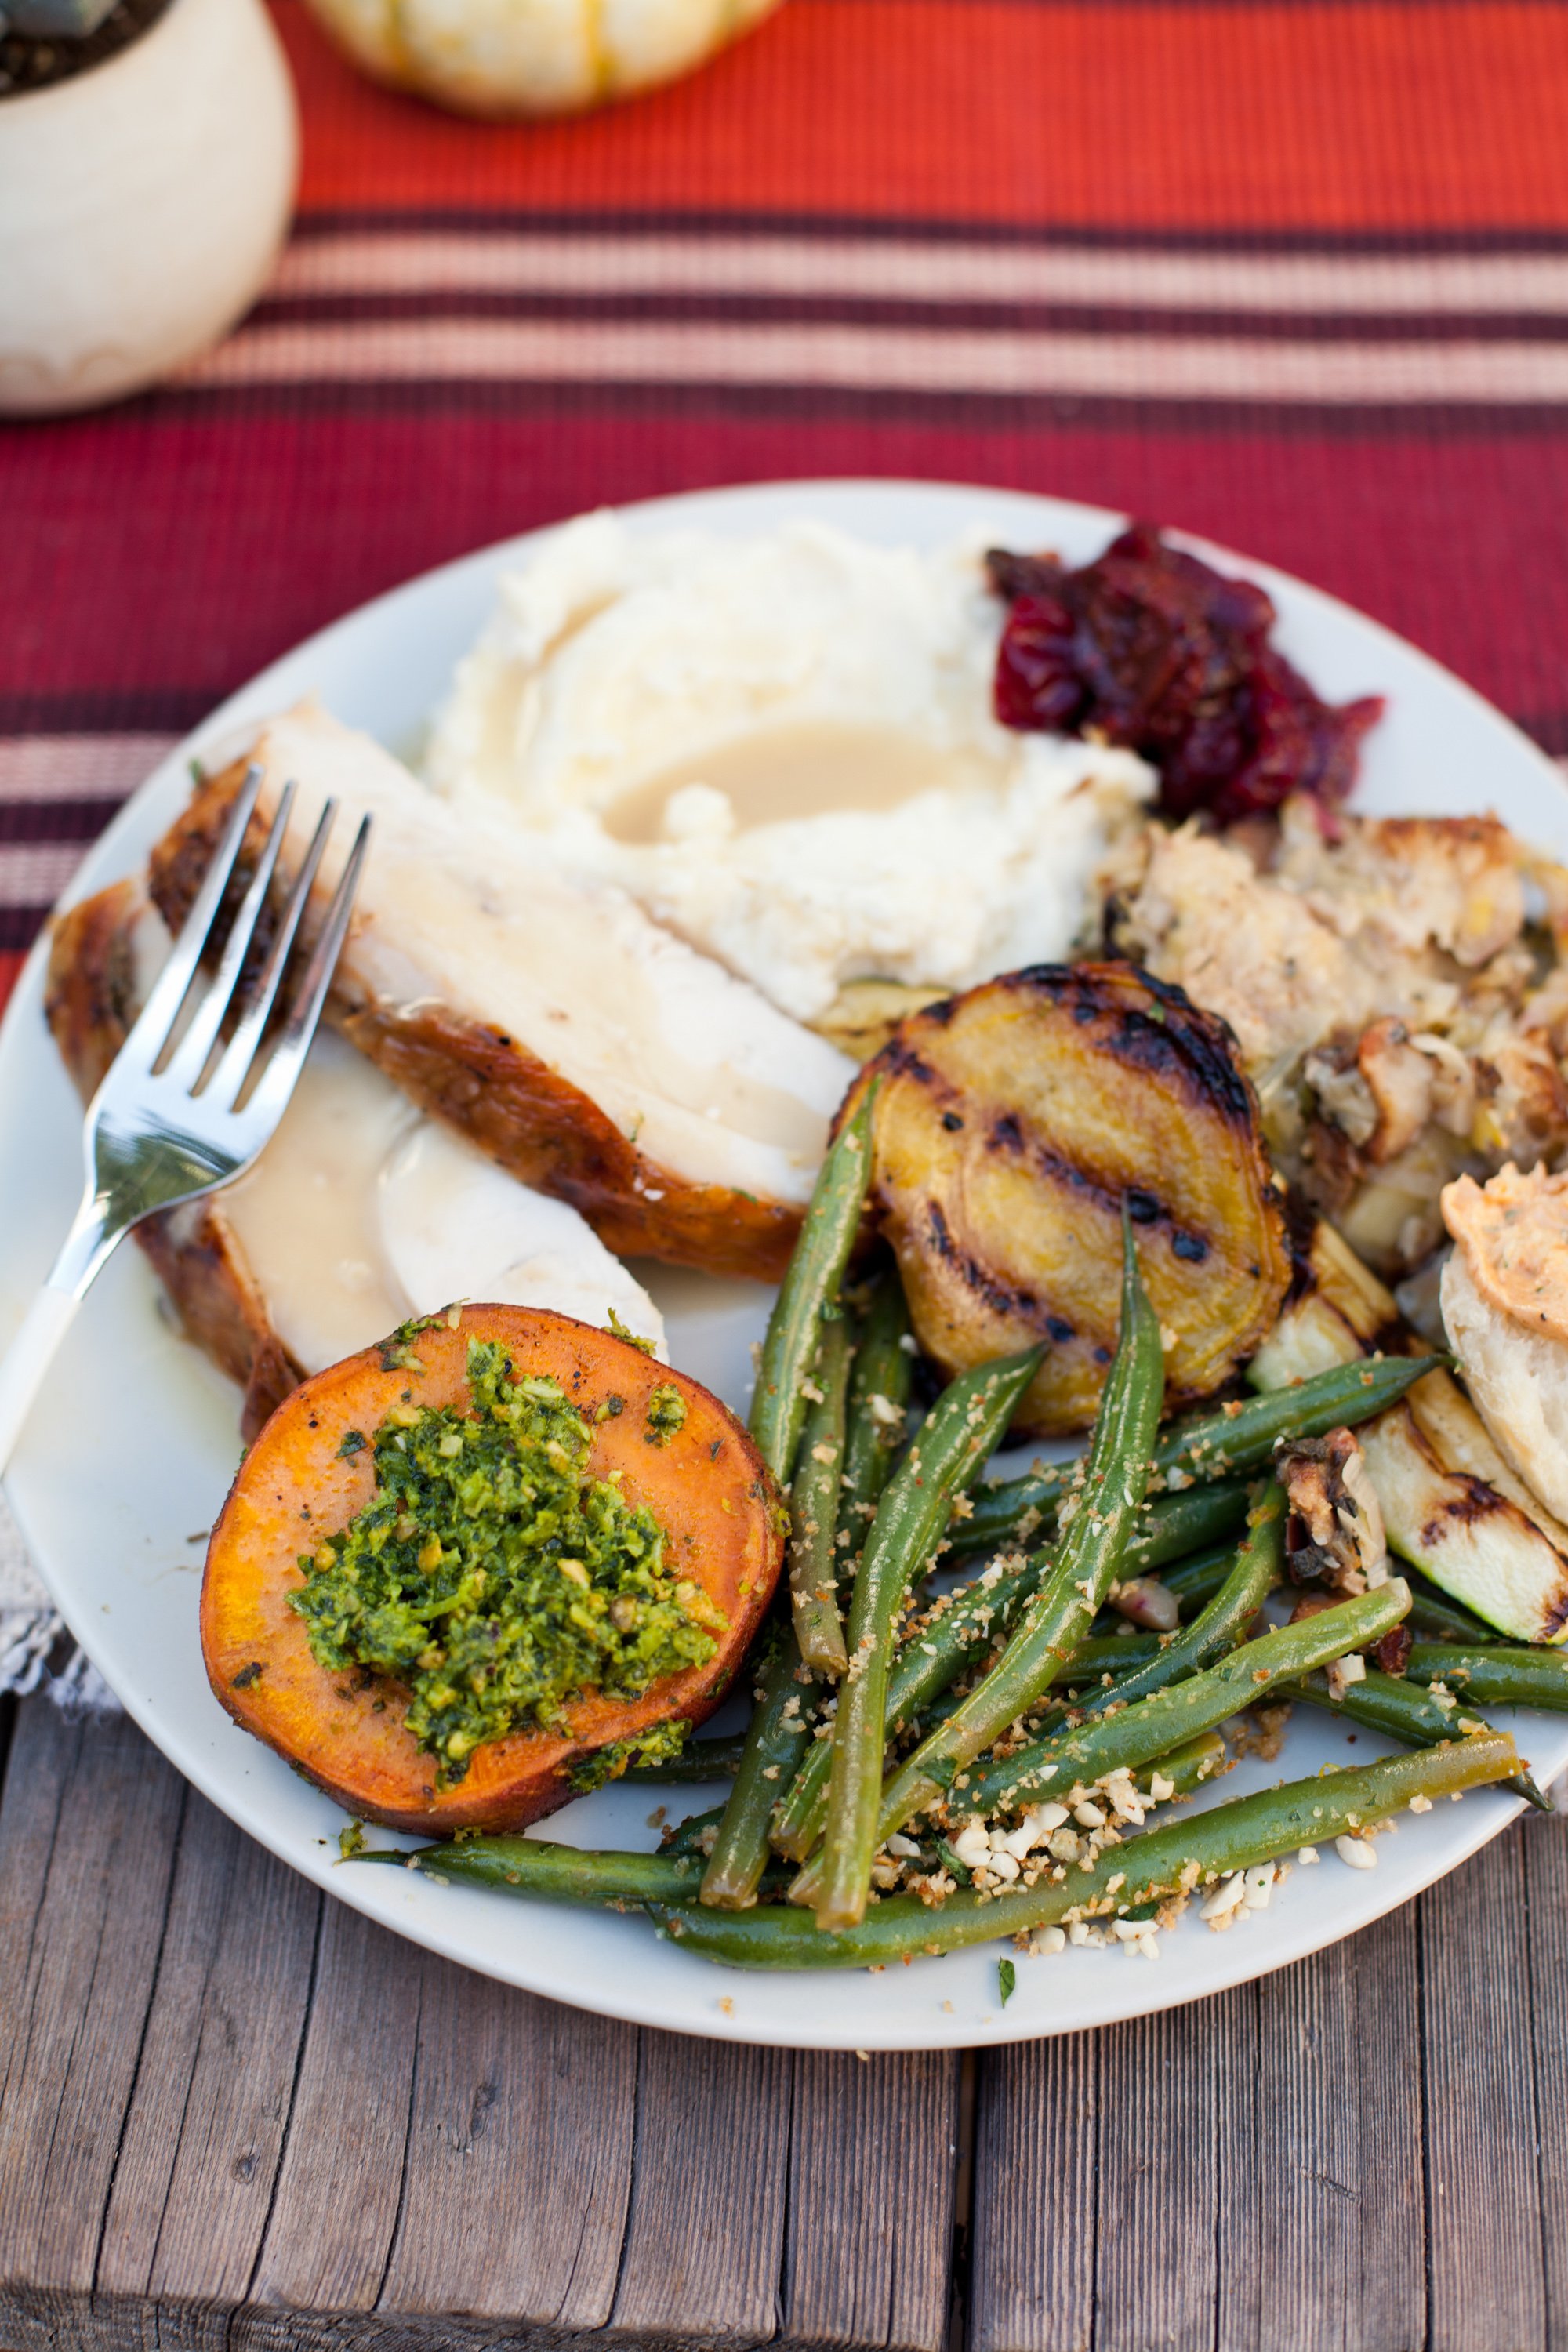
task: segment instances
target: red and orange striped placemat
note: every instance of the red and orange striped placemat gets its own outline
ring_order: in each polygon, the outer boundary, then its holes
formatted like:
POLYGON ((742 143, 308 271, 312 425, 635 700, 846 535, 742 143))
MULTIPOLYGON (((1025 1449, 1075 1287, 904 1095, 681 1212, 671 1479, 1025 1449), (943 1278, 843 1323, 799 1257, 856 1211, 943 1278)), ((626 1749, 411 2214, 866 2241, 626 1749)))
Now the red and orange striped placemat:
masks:
POLYGON ((1568 21, 1555 0, 800 0, 687 83, 597 117, 546 126, 476 126, 369 88, 336 59, 294 0, 277 0, 304 109, 301 215, 273 288, 234 338, 174 386, 102 415, 0 434, 0 985, 88 841, 170 737, 298 636, 405 575, 495 537, 600 502, 747 478, 857 473, 941 476, 1060 492, 1208 532, 1331 587, 1426 645, 1557 751, 1568 749, 1568 21))

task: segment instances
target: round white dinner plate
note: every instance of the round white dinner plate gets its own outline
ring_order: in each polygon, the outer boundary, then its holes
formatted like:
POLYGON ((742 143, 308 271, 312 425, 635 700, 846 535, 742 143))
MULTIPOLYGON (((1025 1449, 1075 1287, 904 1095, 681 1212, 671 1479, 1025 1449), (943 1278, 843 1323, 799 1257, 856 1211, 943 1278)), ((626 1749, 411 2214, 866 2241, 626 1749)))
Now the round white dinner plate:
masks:
MULTIPOLYGON (((31 1420, 8 1481, 17 1519, 71 1629, 142 1727, 191 1780, 248 1832, 334 1895, 405 1936, 481 1972, 607 2015, 698 2034, 805 2048, 922 2048, 1008 2042, 1084 2028, 1202 1997, 1297 1959, 1367 1924, 1457 1864, 1510 1820, 1518 1801, 1486 1790, 1399 1822, 1365 1874, 1335 1859, 1292 1871, 1268 1910, 1219 1935, 1190 1918, 1162 1939, 1158 1963, 1093 1948, 1016 1960, 1016 1991, 1003 2010, 995 1947, 889 1970, 778 1976, 719 1969, 660 1939, 640 1917, 574 1911, 434 1883, 414 1873, 336 1864, 341 1811, 229 1720, 209 1692, 199 1653, 196 1604, 204 1541, 237 1460, 237 1393, 168 1326, 140 1252, 124 1248, 93 1290, 31 1420)), ((1474 692, 1400 639, 1331 598, 1233 552, 1192 545, 1264 583, 1279 604, 1280 646, 1330 700, 1381 691, 1389 709, 1368 742, 1355 806, 1374 812, 1461 814, 1487 808, 1557 856, 1568 857, 1568 797, 1552 763, 1474 692)), ((158 768, 84 861, 70 895, 82 896, 134 869, 185 800, 190 765, 236 730, 315 692, 339 718, 406 751, 489 611, 497 578, 528 550, 524 537, 439 569, 367 605, 280 659, 224 705, 158 768)), ((882 543, 939 544, 980 527, 1003 543, 1089 560, 1122 520, 1102 509, 977 488, 888 481, 764 485, 658 500, 626 511, 635 533, 688 526, 736 536, 812 516, 882 543)), ((69 1220, 79 1183, 79 1108, 43 1027, 43 945, 24 970, 0 1036, 0 1195, 6 1235, 0 1280, 0 1346, 11 1336, 69 1220)), ((744 1410, 750 1339, 762 1329, 768 1295, 753 1286, 658 1273, 673 1358, 744 1410)), ((716 1802, 721 1791, 621 1786, 572 1803, 542 1832, 582 1844, 654 1846, 659 1822, 716 1802)), ((1383 1743, 1300 1709, 1277 1761, 1238 1766, 1217 1796, 1383 1752, 1383 1743)), ((1568 1765, 1568 1721, 1532 1716, 1513 1724, 1543 1784, 1568 1765)))

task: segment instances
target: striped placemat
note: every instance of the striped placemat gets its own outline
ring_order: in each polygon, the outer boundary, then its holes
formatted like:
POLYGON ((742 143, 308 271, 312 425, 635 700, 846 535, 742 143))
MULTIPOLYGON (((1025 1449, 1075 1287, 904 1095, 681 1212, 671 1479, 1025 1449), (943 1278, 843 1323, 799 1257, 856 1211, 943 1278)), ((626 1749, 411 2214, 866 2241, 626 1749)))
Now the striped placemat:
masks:
POLYGON ((862 473, 937 476, 1053 490, 1205 530, 1334 588, 1432 648, 1555 750, 1568 750, 1568 39, 1545 0, 799 0, 687 83, 596 117, 550 125, 479 126, 373 89, 343 67, 294 0, 276 2, 303 102, 306 154, 298 230, 266 297, 230 341, 160 393, 95 417, 5 430, 0 455, 0 989, 89 839, 172 738, 259 664, 368 593, 478 543, 595 503, 747 478, 862 473))

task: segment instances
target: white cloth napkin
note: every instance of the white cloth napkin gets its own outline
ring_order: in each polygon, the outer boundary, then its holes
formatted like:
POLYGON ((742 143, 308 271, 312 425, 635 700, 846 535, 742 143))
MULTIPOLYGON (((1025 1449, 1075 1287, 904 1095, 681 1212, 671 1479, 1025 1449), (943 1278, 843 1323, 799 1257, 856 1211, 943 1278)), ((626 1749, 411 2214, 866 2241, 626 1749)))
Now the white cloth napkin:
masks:
POLYGON ((64 1626, 29 1557, 4 1494, 0 1489, 0 1694, 27 1695, 43 1690, 68 1715, 119 1713, 119 1702, 84 1653, 76 1649, 61 1671, 52 1671, 48 1660, 64 1635, 64 1626))

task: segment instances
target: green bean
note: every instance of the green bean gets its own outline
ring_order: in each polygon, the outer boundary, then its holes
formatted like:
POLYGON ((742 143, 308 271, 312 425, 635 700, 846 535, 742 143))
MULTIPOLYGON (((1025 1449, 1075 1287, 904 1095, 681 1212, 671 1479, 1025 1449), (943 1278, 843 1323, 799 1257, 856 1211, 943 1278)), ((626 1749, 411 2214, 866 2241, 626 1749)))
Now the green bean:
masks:
MULTIPOLYGON (((1152 1452, 1156 1478, 1203 1481, 1266 1468, 1280 1438, 1307 1438, 1369 1420, 1397 1400, 1439 1360, 1427 1357, 1366 1360, 1331 1368, 1289 1387, 1190 1416, 1166 1429, 1152 1452)), ((991 1486, 975 1497, 973 1515, 961 1532, 963 1549, 987 1549, 1028 1536, 1053 1518, 1070 1482, 1074 1465, 1041 1465, 1021 1478, 991 1486)))
POLYGON ((1489 1643, 1481 1647, 1417 1641, 1411 1649, 1405 1670, 1411 1679, 1426 1684, 1442 1682, 1460 1700, 1475 1699, 1485 1705, 1517 1705, 1556 1712, 1568 1711, 1568 1647, 1489 1643))
POLYGON ((910 1333, 908 1309, 898 1268, 890 1264, 878 1276, 857 1339, 847 1404, 840 1525, 851 1530, 850 1555, 858 1553, 894 1463, 912 1386, 913 1357, 900 1343, 910 1333), (893 1408, 896 1418, 888 1419, 888 1407, 893 1408))
POLYGON ((1412 1590, 1412 1607, 1408 1622, 1417 1641, 1494 1645, 1503 1637, 1407 1563, 1402 1570, 1412 1590))
MULTIPOLYGON (((1120 1676, 1143 1665, 1159 1654, 1164 1638, 1155 1633, 1136 1633, 1130 1625, 1124 1633, 1115 1636, 1091 1636, 1070 1654, 1052 1688, 1065 1687, 1071 1706, 1077 1706, 1079 1693, 1095 1688, 1109 1691, 1120 1676)), ((952 1717, 963 1703, 963 1694, 949 1690, 923 1707, 913 1727, 921 1740, 952 1717)))
MULTIPOLYGON (((1251 1502, 1251 1486, 1239 1479, 1193 1486, 1184 1491, 1155 1495, 1144 1504, 1122 1559, 1122 1579, 1155 1572, 1204 1549, 1217 1546, 1245 1527, 1251 1502)), ((1228 1559, 1233 1554, 1227 1547, 1223 1556, 1228 1559)))
MULTIPOLYGON (((905 1635, 890 1668, 887 1702, 888 1727, 910 1726, 925 1714, 973 1659, 977 1650, 1010 1629, 1019 1607, 1034 1593, 1051 1556, 1039 1551, 1011 1569, 999 1563, 921 1617, 905 1635)), ((1159 1497, 1145 1507, 1122 1564, 1125 1571, 1142 1573, 1184 1553, 1194 1526, 1239 1525, 1246 1515, 1249 1488, 1240 1484, 1159 1497), (1195 1497, 1216 1498, 1222 1508, 1201 1518, 1188 1508, 1195 1497)), ((816 1738, 775 1816, 772 1841, 777 1852, 803 1860, 821 1832, 831 1753, 829 1739, 816 1738)), ((1079 1669, 1096 1675, 1142 1664, 1156 1653, 1157 1642, 1124 1633, 1104 1642, 1086 1641, 1067 1662, 1062 1679, 1079 1669)), ((1218 1563, 1204 1598, 1213 1597, 1235 1560, 1235 1547, 1227 1544, 1165 1577, 1171 1591, 1187 1591, 1177 1576, 1205 1562, 1218 1563)), ((1102 1612, 1100 1629, 1121 1621, 1102 1612)), ((664 1779, 678 1779, 679 1771, 660 1768, 664 1779)))
POLYGON ((851 1352, 848 1318, 841 1315, 824 1323, 812 1376, 815 1397, 806 1414, 790 1491, 789 1588, 795 1630, 803 1662, 815 1671, 837 1678, 842 1675, 847 1663, 838 1599, 838 1553, 836 1543, 845 1440, 846 1399, 851 1352))
MULTIPOLYGON (((1049 1556, 1040 1552, 1008 1571, 994 1568, 917 1620, 905 1636, 889 1672, 885 1716, 888 1728, 905 1727, 926 1717, 973 1658, 1005 1633, 1049 1564, 1049 1556)), ((800 1861, 809 1853, 822 1831, 832 1755, 830 1738, 817 1737, 775 1816, 772 1837, 775 1850, 800 1861)), ((1124 1633, 1102 1641, 1089 1640, 1074 1652, 1064 1671, 1098 1677, 1102 1672, 1141 1665, 1159 1650, 1158 1637, 1124 1633)))
MULTIPOLYGON (((1493 1727, 1467 1708, 1457 1710, 1451 1702, 1446 1706, 1421 1685, 1369 1667, 1362 1679, 1347 1683, 1336 1696, 1323 1674, 1317 1672, 1281 1691, 1280 1696, 1308 1703, 1409 1747, 1430 1748, 1454 1737, 1457 1728, 1491 1730, 1493 1727)), ((1507 1785, 1538 1810, 1553 1810, 1529 1773, 1521 1770, 1507 1785)))
POLYGON ((806 1402, 803 1388, 816 1357, 824 1312, 832 1308, 858 1230, 870 1165, 869 1133, 878 1084, 873 1081, 831 1145, 817 1178, 801 1231, 769 1319, 750 1417, 751 1433, 773 1476, 784 1486, 789 1481, 797 1452, 806 1402))
POLYGON ((418 1848, 404 1857, 407 1865, 441 1883, 447 1881, 574 1904, 619 1908, 653 1900, 678 1901, 695 1895, 700 1875, 700 1856, 668 1850, 654 1853, 584 1849, 520 1835, 493 1835, 418 1848))
POLYGON ((725 1737, 694 1740, 678 1754, 651 1764, 631 1765, 621 1777, 626 1783, 648 1785, 695 1784, 708 1780, 733 1778, 739 1769, 745 1745, 744 1732, 725 1737))
POLYGON ((1380 1637, 1401 1619, 1408 1608, 1408 1591, 1395 1579, 1381 1588, 1244 1643, 1218 1663, 1115 1713, 1036 1742, 953 1787, 950 1809, 981 1816, 1005 1805, 1038 1801, 1081 1784, 1086 1787, 1123 1767, 1134 1767, 1261 1699, 1279 1681, 1292 1681, 1380 1637))
POLYGON ((1154 1759, 1134 1779, 1146 1802, 1163 1803, 1189 1794, 1225 1774, 1231 1767, 1224 1739, 1217 1731, 1210 1730, 1194 1737, 1163 1757, 1154 1759), (1170 1793, 1154 1799, 1152 1784, 1156 1777, 1165 1784, 1170 1793))
POLYGON ((1279 1581, 1283 1569, 1285 1528, 1289 1505, 1279 1481, 1270 1481, 1252 1513, 1247 1535, 1232 1554, 1233 1567, 1221 1588, 1200 1615, 1169 1638, 1155 1656, 1086 1700, 1083 1712, 1095 1713, 1138 1700, 1202 1669, 1243 1641, 1265 1598, 1279 1581))
MULTIPOLYGON (((1148 1457, 1163 1396, 1163 1361, 1159 1325, 1140 1277, 1131 1221, 1123 1210, 1123 1279, 1120 1336, 1085 1463, 1078 1504, 1061 1538, 1053 1571, 1028 1604, 1001 1658, 953 1714, 926 1738, 885 1789, 873 1835, 873 1851, 914 1813, 929 1807, 963 1768, 1045 1693, 1082 1642, 1120 1567, 1145 1494, 1148 1457)), ((817 1865, 812 1864, 790 1891, 795 1902, 814 1902, 817 1865)))
MULTIPOLYGON (((910 1722, 959 1675, 976 1649, 987 1646, 1037 1587, 1046 1556, 1040 1553, 1008 1570, 997 1567, 917 1618, 906 1633, 889 1670, 885 1705, 887 1728, 910 1722)), ((774 1850, 797 1860, 805 1859, 822 1832, 832 1760, 832 1738, 816 1736, 775 1815, 771 1835, 774 1850)))
MULTIPOLYGON (((806 1404, 804 1386, 818 1350, 826 1312, 836 1307, 841 1280, 858 1231, 870 1167, 870 1127, 877 1089, 874 1080, 828 1150, 767 1325, 750 1420, 751 1432, 774 1479, 786 1486, 795 1465, 806 1404)), ((808 1729, 801 1707, 803 1665, 793 1626, 778 1639, 747 1734, 733 1789, 703 1884, 703 1902, 739 1907, 753 1901, 768 1856, 767 1832, 773 1803, 797 1765, 808 1729)))
POLYGON ((1223 1587, 1236 1558, 1235 1544, 1215 1547, 1180 1561, 1162 1573, 1161 1580, 1177 1601, 1184 1617, 1205 1607, 1223 1587))
POLYGON ((774 1801, 794 1777, 810 1733, 805 1703, 813 1679, 802 1662, 792 1625, 784 1622, 774 1628, 772 1654, 764 1659, 755 1706, 733 1784, 701 1885, 700 1899, 707 1906, 741 1909, 754 1902, 769 1856, 768 1830, 774 1801))
POLYGON ((723 1814, 723 1807, 720 1806, 700 1813, 688 1816, 668 1832, 659 1851, 666 1853, 698 1854, 706 1861, 708 1847, 704 1842, 710 1830, 716 1832, 723 1814))
MULTIPOLYGON (((441 1883, 453 1882, 564 1903, 616 1908, 638 1906, 649 1900, 679 1901, 695 1895, 703 1872, 703 1834, 717 1825, 721 1816, 717 1811, 687 1820, 657 1853, 584 1849, 524 1836, 500 1834, 431 1845, 395 1858, 441 1883)), ((772 1891, 782 1888, 786 1874, 773 1869, 763 1881, 772 1891)))
POLYGON ((883 1763, 887 1694, 893 1626, 910 1584, 948 1529, 954 1500, 994 1449, 1040 1362, 1044 1349, 1037 1347, 962 1374, 943 1391, 884 1491, 857 1571, 847 1631, 850 1659, 835 1715, 824 1844, 823 1888, 818 1922, 826 1929, 853 1922, 862 1915, 868 1896, 883 1763))
POLYGON ((723 1919, 688 1906, 649 1905, 650 1914, 668 1937, 693 1954, 732 1967, 758 1969, 879 1968, 923 1954, 934 1955, 1088 1916, 1127 1915, 1152 1898, 1173 1896, 1308 1845, 1318 1846, 1387 1818, 1420 1796, 1431 1800, 1506 1778, 1518 1769, 1513 1742, 1503 1734, 1489 1734, 1342 1771, 1311 1777, 1176 1819, 1119 1843, 1086 1868, 997 1893, 954 1894, 934 1910, 914 1896, 887 1896, 855 1928, 832 1936, 821 1935, 796 1906, 777 1906, 723 1919))
MULTIPOLYGON (((1225 1582, 1236 1559, 1235 1541, 1219 1542, 1199 1550, 1168 1555, 1170 1564, 1159 1557, 1164 1536, 1157 1517, 1163 1502, 1186 1502, 1188 1496, 1161 1497, 1146 1508, 1150 1530, 1142 1541, 1149 1549, 1130 1545, 1123 1562, 1121 1583, 1132 1577, 1157 1576, 1160 1584, 1177 1601, 1183 1617, 1190 1617, 1211 1601, 1225 1582)), ((1190 1490, 1194 1494, 1221 1493, 1229 1500, 1238 1494, 1242 1508, 1230 1516, 1238 1529, 1246 1519, 1248 1487, 1223 1488, 1190 1490)), ((1094 1632, 1105 1635, 1125 1622, 1117 1609, 1107 1607, 1096 1616, 1094 1632)))
POLYGON ((1126 1631, 1110 1635, 1090 1635, 1068 1654, 1055 1682, 1070 1689, 1103 1686, 1107 1675, 1116 1680, 1162 1654, 1167 1638, 1154 1633, 1137 1632, 1129 1627, 1126 1631))

